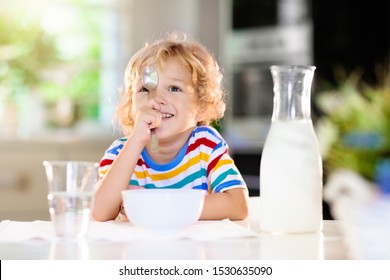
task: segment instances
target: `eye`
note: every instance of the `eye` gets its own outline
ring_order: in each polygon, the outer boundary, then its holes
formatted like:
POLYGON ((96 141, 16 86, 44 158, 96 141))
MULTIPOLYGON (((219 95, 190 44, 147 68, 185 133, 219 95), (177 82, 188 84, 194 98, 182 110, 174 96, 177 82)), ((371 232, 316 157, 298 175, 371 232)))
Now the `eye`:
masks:
POLYGON ((172 86, 168 88, 168 91, 173 92, 181 92, 182 91, 179 87, 173 86, 172 86))
POLYGON ((141 92, 149 92, 149 90, 144 87, 143 87, 138 91, 141 92))

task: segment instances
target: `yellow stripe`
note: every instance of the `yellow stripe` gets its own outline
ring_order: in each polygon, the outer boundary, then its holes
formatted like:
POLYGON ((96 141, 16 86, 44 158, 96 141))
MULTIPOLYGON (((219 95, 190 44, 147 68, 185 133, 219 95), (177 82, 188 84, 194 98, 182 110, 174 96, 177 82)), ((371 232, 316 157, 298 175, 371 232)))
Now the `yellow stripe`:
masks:
POLYGON ((101 170, 99 172, 100 177, 101 176, 106 174, 108 170, 108 167, 107 169, 101 170))
POLYGON ((142 179, 149 177, 154 181, 163 180, 174 177, 188 169, 192 166, 197 164, 202 160, 207 162, 209 159, 209 155, 204 153, 200 153, 199 156, 194 157, 189 160, 186 164, 184 164, 177 168, 169 172, 160 174, 152 174, 152 175, 146 170, 141 172, 137 171, 134 172, 137 178, 142 179))
POLYGON ((223 165, 229 165, 233 163, 233 160, 231 159, 224 159, 226 160, 222 160, 218 161, 217 165, 213 168, 217 170, 223 165))

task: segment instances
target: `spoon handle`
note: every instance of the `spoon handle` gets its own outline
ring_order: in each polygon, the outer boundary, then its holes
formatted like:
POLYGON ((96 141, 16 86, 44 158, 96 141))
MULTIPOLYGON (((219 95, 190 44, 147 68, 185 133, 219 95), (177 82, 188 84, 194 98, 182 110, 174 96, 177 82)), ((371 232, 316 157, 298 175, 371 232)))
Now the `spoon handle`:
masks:
POLYGON ((157 136, 154 129, 152 129, 151 132, 151 152, 156 153, 157 153, 161 150, 160 149, 157 136))

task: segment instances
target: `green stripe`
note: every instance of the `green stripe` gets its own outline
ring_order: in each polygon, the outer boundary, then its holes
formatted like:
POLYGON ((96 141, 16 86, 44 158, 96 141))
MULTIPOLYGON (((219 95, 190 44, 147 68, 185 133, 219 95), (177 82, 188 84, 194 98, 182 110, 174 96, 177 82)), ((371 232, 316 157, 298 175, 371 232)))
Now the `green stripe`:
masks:
MULTIPOLYGON (((198 171, 188 176, 187 176, 182 180, 171 185, 164 186, 163 188, 168 188, 177 189, 181 188, 191 182, 196 180, 197 179, 207 175, 207 173, 206 169, 203 169, 203 168, 198 171)), ((156 188, 156 185, 154 184, 147 184, 143 187, 148 188, 156 188)))
POLYGON ((212 189, 213 189, 217 186, 224 180, 225 180, 228 175, 236 175, 238 174, 237 171, 231 168, 221 174, 213 181, 211 185, 212 189))
POLYGON ((140 186, 139 185, 139 184, 137 180, 131 179, 130 181, 130 185, 140 186))

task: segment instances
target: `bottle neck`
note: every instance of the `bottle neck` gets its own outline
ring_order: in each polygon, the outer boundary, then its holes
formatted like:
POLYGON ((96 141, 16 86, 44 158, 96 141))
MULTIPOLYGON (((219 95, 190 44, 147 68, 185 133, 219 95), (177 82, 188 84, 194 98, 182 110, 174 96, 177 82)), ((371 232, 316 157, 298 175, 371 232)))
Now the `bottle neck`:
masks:
POLYGON ((273 110, 272 121, 281 121, 304 120, 311 120, 311 88, 315 67, 313 66, 271 66, 271 72, 274 85, 273 89, 274 93, 273 110))

